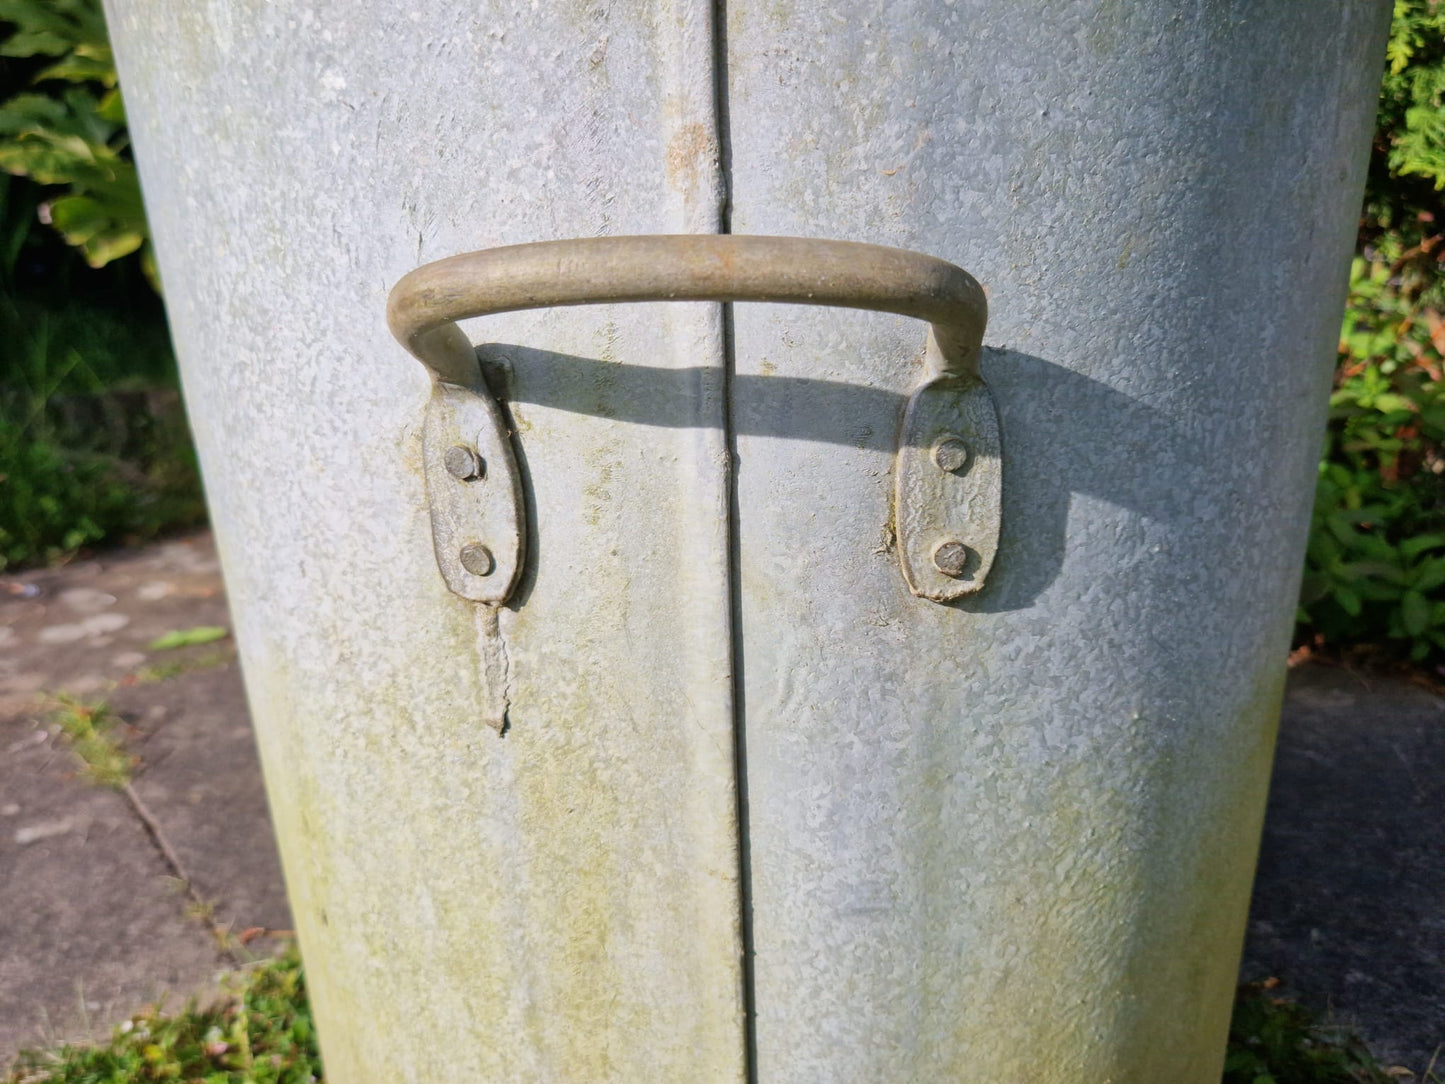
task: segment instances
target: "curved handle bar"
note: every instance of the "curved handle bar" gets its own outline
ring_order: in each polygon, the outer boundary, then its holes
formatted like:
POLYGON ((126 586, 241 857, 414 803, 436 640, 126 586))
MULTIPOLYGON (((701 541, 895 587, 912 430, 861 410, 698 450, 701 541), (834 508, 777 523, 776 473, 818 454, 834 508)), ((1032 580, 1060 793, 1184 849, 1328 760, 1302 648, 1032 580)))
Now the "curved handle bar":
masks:
POLYGON ((926 363, 932 377, 976 378, 987 307, 982 287, 971 275, 946 261, 911 251, 860 243, 800 238, 723 235, 659 235, 593 238, 523 244, 468 253, 428 264, 405 275, 388 295, 387 318, 392 333, 437 379, 458 384, 473 384, 478 370, 472 345, 456 326, 458 320, 512 311, 558 306, 647 301, 762 301, 859 308, 917 317, 931 324, 926 363))
POLYGON ((455 322, 474 317, 544 307, 639 301, 762 301, 850 307, 908 315, 930 322, 922 379, 908 400, 896 463, 894 511, 900 567, 912 593, 944 602, 981 589, 997 548, 1001 505, 1000 440, 996 410, 977 368, 988 310, 982 287, 971 275, 949 263, 920 253, 853 242, 727 235, 666 235, 566 240, 494 248, 437 261, 405 274, 388 295, 387 320, 393 335, 428 368, 435 382, 422 441, 437 563, 452 592, 471 600, 498 606, 507 600, 521 570, 525 526, 521 480, 497 404, 481 385, 476 351, 455 322))

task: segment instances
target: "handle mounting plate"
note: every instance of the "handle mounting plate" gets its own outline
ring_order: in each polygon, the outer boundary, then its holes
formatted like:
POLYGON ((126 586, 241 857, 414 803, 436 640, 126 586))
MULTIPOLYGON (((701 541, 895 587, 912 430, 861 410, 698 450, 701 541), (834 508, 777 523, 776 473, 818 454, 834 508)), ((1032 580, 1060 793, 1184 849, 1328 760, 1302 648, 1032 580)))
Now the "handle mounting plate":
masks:
POLYGON ((1000 426, 993 398, 980 378, 943 376, 919 386, 908 402, 895 470, 895 516, 900 565, 912 594, 937 602, 949 601, 980 591, 997 553, 1001 517, 1002 485, 1000 426))
POLYGON ((449 589, 464 598, 497 606, 508 598, 520 574, 525 540, 525 525, 522 486, 507 427, 497 403, 483 385, 476 390, 438 380, 426 410, 422 438, 425 481, 437 562, 449 589))

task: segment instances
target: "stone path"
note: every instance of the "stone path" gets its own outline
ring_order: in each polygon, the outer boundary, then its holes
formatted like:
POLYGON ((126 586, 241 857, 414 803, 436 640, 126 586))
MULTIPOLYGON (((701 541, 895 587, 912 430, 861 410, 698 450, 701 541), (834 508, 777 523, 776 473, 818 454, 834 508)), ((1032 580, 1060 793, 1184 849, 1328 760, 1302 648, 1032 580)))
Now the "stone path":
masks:
MULTIPOLYGON (((202 898, 215 903, 214 921, 235 935, 290 926, 239 678, 229 640, 166 652, 148 646, 166 631, 229 623, 211 542, 200 536, 55 570, 0 577, 0 1069, 20 1047, 104 1032, 129 1012, 168 991, 174 1001, 207 989, 230 961, 207 924, 192 915, 167 863, 129 798, 85 781, 36 700, 45 691, 108 700, 129 726, 128 747, 141 759, 132 784, 137 802, 153 818, 202 898)), ((1406 683, 1311 666, 1291 675, 1242 978, 1278 977, 1298 998, 1359 1027, 1381 1058, 1422 1072, 1445 1035, 1445 700, 1406 683)), ((281 942, 264 934, 248 941, 244 952, 267 952, 281 942)))
MULTIPOLYGON (((174 1002, 212 988, 214 975, 234 964, 204 921, 192 915, 189 901, 130 799, 84 780, 37 699, 42 692, 62 692, 87 700, 105 697, 128 724, 127 748, 141 758, 132 789, 190 875, 197 895, 215 905, 214 921, 237 937, 257 927, 284 931, 291 925, 231 640, 163 652, 147 646, 167 631, 230 625, 214 552, 205 535, 55 570, 0 577, 0 1071, 20 1047, 107 1032, 128 1013, 167 993, 174 1002)), ((241 952, 270 952, 278 941, 255 936, 241 952)))
POLYGON ((1354 1026, 1381 1060, 1423 1072, 1439 1050, 1438 1075, 1445 1080, 1445 886, 1445 699, 1407 682, 1315 666, 1292 672, 1283 718, 1242 973, 1247 978, 1278 977, 1297 999, 1354 1026))

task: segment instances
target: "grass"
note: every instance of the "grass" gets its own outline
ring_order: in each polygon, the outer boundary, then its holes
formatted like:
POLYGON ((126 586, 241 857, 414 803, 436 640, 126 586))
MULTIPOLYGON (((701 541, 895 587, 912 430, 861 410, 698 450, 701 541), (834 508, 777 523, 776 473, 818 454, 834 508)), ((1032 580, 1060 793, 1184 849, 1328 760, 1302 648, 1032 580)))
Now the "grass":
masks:
POLYGON ((13 1069, 2 1079, 5 1084, 130 1084, 134 1082, 196 1082, 200 1084, 308 1084, 322 1079, 320 1059, 299 956, 293 951, 232 973, 230 992, 218 1003, 205 1007, 193 1002, 171 1016, 158 1005, 136 1014, 114 1030, 108 1042, 91 1045, 65 1045, 52 1050, 23 1052, 13 1069))
MULTIPOLYGON (((189 900, 187 913, 202 924, 215 940, 221 953, 233 961, 241 962, 250 958, 243 948, 247 938, 235 936, 230 927, 216 921, 214 903, 201 895, 180 857, 168 839, 161 824, 132 785, 132 776, 141 763, 139 758, 125 752, 118 735, 125 722, 103 701, 88 703, 66 694, 59 694, 51 698, 54 707, 50 719, 78 762, 82 773, 93 784, 115 790, 127 801, 169 868, 176 883, 189 900)), ((178 662, 179 672, 216 664, 208 660, 198 659, 178 662)), ((160 674, 150 680, 165 680, 170 674, 160 674)))
MULTIPOLYGON (((324 1079, 299 956, 292 950, 283 956, 239 970, 233 977, 234 988, 223 1002, 204 1009, 193 1002, 171 1017, 156 1007, 147 1009, 118 1026, 107 1043, 26 1052, 0 1084, 127 1084, 131 1082, 178 1081, 217 1084, 306 1084, 324 1079)), ((1377 1063, 1360 1041, 1342 1028, 1321 1023, 1308 1009, 1274 995, 1274 980, 1241 987, 1236 1001, 1223 1084, 1445 1084, 1432 1065, 1421 1075, 1377 1063)))
POLYGON ((119 789, 126 788, 136 759, 122 749, 117 732, 124 724, 105 701, 87 703, 65 694, 59 694, 53 699, 56 705, 52 720, 78 760, 85 776, 98 785, 119 789))
POLYGON ((142 685, 160 683, 182 675, 226 665, 235 659, 235 648, 224 648, 195 654, 179 659, 173 659, 144 666, 135 672, 128 680, 123 679, 121 684, 137 684, 142 685))
POLYGON ((1373 1057, 1363 1043, 1345 1027, 1320 1021, 1309 1009, 1273 993, 1278 981, 1272 979, 1240 987, 1231 1024, 1229 1047, 1222 1084, 1422 1084, 1445 1084, 1436 1071, 1434 1061, 1419 1075, 1402 1066, 1384 1066, 1373 1057))

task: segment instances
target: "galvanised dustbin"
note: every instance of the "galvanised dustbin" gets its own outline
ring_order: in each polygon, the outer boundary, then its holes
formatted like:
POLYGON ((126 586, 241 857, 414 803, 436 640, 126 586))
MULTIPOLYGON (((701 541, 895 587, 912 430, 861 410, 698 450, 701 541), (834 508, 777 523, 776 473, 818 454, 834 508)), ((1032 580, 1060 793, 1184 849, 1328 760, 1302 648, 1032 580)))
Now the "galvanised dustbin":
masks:
POLYGON ((111 0, 111 23, 291 894, 331 1081, 852 1081, 1209 1082, 1218 1080, 1389 6, 1381 0, 743 2, 319 4, 313 0, 111 0))

